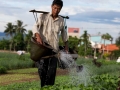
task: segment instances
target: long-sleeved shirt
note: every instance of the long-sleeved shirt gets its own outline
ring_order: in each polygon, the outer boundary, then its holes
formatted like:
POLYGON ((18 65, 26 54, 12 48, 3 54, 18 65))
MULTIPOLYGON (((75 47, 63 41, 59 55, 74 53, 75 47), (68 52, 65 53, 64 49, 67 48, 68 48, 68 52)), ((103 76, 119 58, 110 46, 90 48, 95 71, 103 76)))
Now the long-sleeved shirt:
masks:
POLYGON ((33 30, 33 36, 35 33, 39 33, 43 40, 45 42, 49 44, 57 51, 59 50, 59 40, 60 32, 62 37, 63 42, 66 42, 68 40, 67 33, 67 32, 64 28, 64 19, 60 16, 59 16, 54 20, 50 13, 48 14, 41 14, 39 18, 38 16, 38 21, 33 27, 32 32, 33 30))

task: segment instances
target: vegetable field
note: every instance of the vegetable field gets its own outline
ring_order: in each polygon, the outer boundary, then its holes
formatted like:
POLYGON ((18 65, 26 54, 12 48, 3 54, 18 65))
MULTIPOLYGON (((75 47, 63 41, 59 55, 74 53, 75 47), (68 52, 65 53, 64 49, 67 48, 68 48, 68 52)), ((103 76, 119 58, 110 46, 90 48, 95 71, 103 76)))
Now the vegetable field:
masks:
POLYGON ((55 85, 51 86, 46 86, 42 88, 40 86, 40 82, 39 77, 37 71, 37 69, 32 61, 29 57, 29 54, 25 54, 25 55, 21 57, 14 53, 0 53, 0 90, 119 90, 120 80, 119 75, 120 77, 120 64, 115 61, 100 60, 96 60, 102 64, 101 67, 97 67, 97 66, 93 64, 92 59, 88 59, 80 58, 76 61, 78 65, 83 65, 83 70, 80 72, 76 72, 73 68, 67 69, 57 69, 57 74, 56 78, 55 85))

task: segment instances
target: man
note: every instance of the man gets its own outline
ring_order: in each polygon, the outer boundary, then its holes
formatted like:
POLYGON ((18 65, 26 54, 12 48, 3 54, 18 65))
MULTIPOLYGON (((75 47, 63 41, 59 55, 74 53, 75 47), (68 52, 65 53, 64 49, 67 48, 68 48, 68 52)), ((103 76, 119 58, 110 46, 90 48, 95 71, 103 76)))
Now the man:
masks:
MULTIPOLYGON (((37 42, 41 43, 40 36, 42 37, 42 40, 52 46, 54 50, 54 52, 58 52, 59 50, 59 33, 61 32, 62 37, 63 41, 65 44, 65 48, 66 52, 68 51, 67 38, 67 33, 65 29, 64 31, 64 19, 60 16, 58 15, 62 8, 63 4, 62 0, 54 0, 51 6, 52 11, 50 12, 52 13, 47 14, 43 14, 38 18, 38 22, 35 24, 33 29, 33 33, 36 38, 37 42)), ((41 80, 41 87, 45 86, 46 85, 54 85, 54 84, 56 73, 57 64, 58 58, 54 57, 50 57, 52 58, 42 59, 38 60, 37 64, 38 68, 38 72, 41 80)), ((52 51, 51 54, 53 53, 52 51)))

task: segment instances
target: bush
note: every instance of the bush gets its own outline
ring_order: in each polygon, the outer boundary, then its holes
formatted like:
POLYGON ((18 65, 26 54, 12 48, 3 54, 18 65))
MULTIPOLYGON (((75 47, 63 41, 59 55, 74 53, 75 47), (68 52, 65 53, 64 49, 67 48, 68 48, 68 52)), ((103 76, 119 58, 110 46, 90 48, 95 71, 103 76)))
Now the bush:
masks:
POLYGON ((0 74, 4 74, 8 71, 7 70, 5 67, 1 66, 0 67, 0 74))

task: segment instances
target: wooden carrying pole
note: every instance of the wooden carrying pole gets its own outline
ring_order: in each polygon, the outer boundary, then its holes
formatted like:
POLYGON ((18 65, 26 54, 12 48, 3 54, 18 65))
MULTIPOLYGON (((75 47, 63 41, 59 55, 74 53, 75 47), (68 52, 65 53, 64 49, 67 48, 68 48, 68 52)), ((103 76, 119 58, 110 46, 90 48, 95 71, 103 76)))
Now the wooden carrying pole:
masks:
MULTIPOLYGON (((46 14, 50 12, 40 11, 38 11, 34 9, 35 10, 31 10, 28 12, 31 12, 35 13, 33 12, 38 13, 42 13, 46 14)), ((69 19, 69 17, 67 16, 58 15, 66 19, 69 19)))

